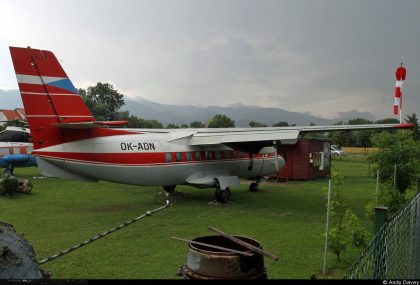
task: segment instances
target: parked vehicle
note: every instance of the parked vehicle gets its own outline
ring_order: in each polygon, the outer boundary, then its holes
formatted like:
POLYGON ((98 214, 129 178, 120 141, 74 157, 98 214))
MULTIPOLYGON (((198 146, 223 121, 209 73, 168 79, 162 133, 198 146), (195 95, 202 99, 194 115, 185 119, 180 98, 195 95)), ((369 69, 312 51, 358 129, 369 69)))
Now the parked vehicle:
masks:
POLYGON ((344 151, 342 150, 340 146, 336 145, 331 145, 331 154, 334 156, 340 156, 344 155, 344 151))

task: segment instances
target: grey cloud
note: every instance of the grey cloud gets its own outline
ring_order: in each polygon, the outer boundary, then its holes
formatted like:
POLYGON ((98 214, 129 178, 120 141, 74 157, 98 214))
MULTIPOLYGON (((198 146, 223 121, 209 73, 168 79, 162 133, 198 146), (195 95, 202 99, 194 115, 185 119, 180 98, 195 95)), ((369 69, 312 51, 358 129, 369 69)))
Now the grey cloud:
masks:
MULTIPOLYGON (((7 15, 0 14, 0 22, 8 17, 17 24, 11 26, 3 23, 0 44, 19 44, 53 50, 61 60, 66 70, 75 82, 110 81, 118 88, 133 95, 164 103, 178 104, 225 105, 237 103, 279 107, 294 111, 308 111, 314 114, 325 114, 331 112, 343 112, 353 109, 371 112, 377 116, 392 116, 393 90, 395 84, 394 69, 403 61, 408 74, 404 90, 404 105, 407 113, 420 111, 420 101, 416 93, 420 88, 420 59, 418 52, 420 45, 420 31, 419 27, 420 2, 415 0, 396 1, 390 0, 379 1, 371 0, 339 1, 332 0, 270 1, 233 0, 219 1, 208 0, 150 1, 85 1, 79 0, 63 2, 41 0, 23 3, 16 1, 7 3, 7 15), (46 13, 50 17, 35 17, 46 13)), ((1 49, 0 62, 10 61, 7 52, 1 49)), ((1 76, 0 86, 12 86, 7 82, 1 76)), ((2 75, 13 70, 2 71, 2 75)))

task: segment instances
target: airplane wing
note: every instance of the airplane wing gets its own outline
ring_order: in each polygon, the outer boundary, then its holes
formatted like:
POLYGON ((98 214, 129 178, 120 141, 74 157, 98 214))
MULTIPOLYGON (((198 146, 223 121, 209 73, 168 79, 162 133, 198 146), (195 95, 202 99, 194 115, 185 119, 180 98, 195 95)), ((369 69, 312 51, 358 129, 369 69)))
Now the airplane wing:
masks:
POLYGON ((180 137, 188 140, 188 145, 195 146, 221 144, 234 148, 239 149, 253 153, 257 153, 261 149, 266 146, 271 146, 279 144, 295 144, 298 138, 300 133, 315 132, 340 131, 345 130, 358 130, 381 129, 395 129, 412 128, 413 124, 367 124, 365 125, 341 125, 319 126, 304 126, 282 127, 247 128, 228 128, 196 129, 193 134, 186 133, 185 137, 180 137))
MULTIPOLYGON (((199 146, 223 144, 228 146, 234 148, 253 153, 256 153, 264 147, 280 144, 295 144, 300 134, 312 132, 345 131, 356 130, 401 129, 415 127, 411 124, 365 124, 361 125, 340 125, 318 126, 301 126, 279 127, 243 128, 208 128, 186 129, 119 129, 122 130, 128 130, 133 133, 169 133, 168 141, 186 140, 186 143, 191 146, 199 146)), ((95 121, 93 122, 59 123, 54 124, 55 126, 66 129, 86 129, 102 127, 113 127, 123 125, 128 121, 103 122, 95 121)))
POLYGON ((276 141, 281 141, 283 144, 297 139, 300 133, 313 132, 321 132, 345 130, 358 130, 379 129, 412 128, 413 124, 366 124, 364 125, 341 125, 319 126, 304 126, 282 127, 245 128, 223 128, 201 129, 196 129, 195 133, 191 135, 188 144, 191 145, 202 145, 221 144, 243 142, 276 141))

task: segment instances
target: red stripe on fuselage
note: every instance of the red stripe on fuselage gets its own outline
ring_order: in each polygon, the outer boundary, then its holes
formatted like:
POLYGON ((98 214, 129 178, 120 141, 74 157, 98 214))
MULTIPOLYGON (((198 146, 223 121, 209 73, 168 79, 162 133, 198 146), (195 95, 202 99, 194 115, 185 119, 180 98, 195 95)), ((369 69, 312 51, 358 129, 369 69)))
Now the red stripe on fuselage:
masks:
MULTIPOLYGON (((190 160, 185 160, 185 152, 183 152, 182 159, 181 161, 175 161, 175 152, 170 152, 173 160, 172 162, 166 162, 166 155, 169 152, 153 152, 131 153, 86 153, 54 152, 34 151, 33 153, 38 156, 46 158, 63 160, 67 160, 91 164, 100 164, 123 165, 129 165, 133 166, 138 165, 151 165, 149 166, 158 165, 184 164, 207 163, 249 160, 249 155, 244 156, 246 157, 216 159, 190 160)), ((275 154, 264 154, 266 155, 256 154, 253 159, 273 158, 275 154)))
MULTIPOLYGON (((34 154, 41 157, 53 159, 66 160, 92 164, 101 164, 124 165, 129 165, 133 166, 138 165, 160 165, 164 164, 168 165, 173 164, 186 164, 218 162, 238 161, 243 160, 248 160, 250 157, 232 159, 232 158, 225 159, 195 160, 187 160, 167 162, 165 157, 166 153, 164 152, 154 152, 132 153, 80 153, 58 152, 52 152, 34 151, 34 154)), ((257 157, 253 159, 263 159, 262 154, 257 157)))

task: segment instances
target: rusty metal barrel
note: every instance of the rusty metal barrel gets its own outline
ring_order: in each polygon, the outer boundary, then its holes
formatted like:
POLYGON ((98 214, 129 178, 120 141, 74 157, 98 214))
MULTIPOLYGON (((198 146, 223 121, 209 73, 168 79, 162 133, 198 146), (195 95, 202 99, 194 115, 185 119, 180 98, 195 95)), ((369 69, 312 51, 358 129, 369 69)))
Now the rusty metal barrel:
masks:
MULTIPOLYGON (((247 248, 228 239, 222 236, 216 235, 214 236, 205 236, 194 239, 193 241, 227 248, 247 252, 253 254, 250 256, 245 256, 237 253, 229 252, 191 243, 189 243, 189 248, 187 260, 187 264, 180 267, 178 274, 181 275, 186 279, 248 279, 261 280, 268 279, 264 265, 264 259, 261 254, 252 252, 247 248)), ((233 236, 256 247, 262 249, 262 245, 257 241, 251 238, 242 236, 233 236)))

